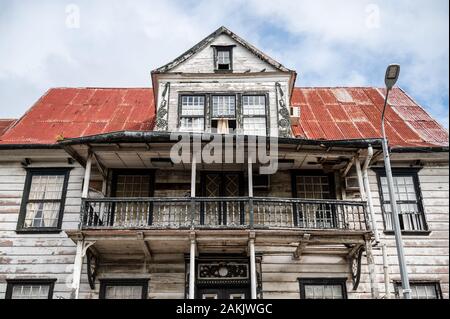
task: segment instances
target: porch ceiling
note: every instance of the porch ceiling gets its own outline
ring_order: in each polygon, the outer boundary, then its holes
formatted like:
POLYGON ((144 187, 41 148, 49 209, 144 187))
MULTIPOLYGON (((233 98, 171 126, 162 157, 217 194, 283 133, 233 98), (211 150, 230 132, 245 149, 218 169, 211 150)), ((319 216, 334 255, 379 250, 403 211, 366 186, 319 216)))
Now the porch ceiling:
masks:
MULTIPOLYGON (((150 144, 146 143, 115 143, 103 144, 93 144, 69 146, 72 154, 80 160, 86 162, 89 152, 93 153, 97 161, 103 166, 107 168, 125 168, 156 169, 161 167, 152 163, 150 159, 159 158, 170 158, 170 152, 173 144, 165 143, 150 144)), ((295 169, 299 168, 320 169, 326 166, 332 169, 341 169, 358 153, 359 149, 354 149, 338 147, 326 148, 313 146, 279 145, 278 149, 279 169, 295 169)), ((230 170, 243 170, 247 167, 246 163, 214 164, 199 163, 199 169, 230 170)), ((168 168, 178 170, 190 170, 192 164, 188 163, 182 163, 163 168, 168 168)), ((242 158, 247 158, 247 151, 242 158)), ((225 156, 225 150, 222 155, 225 156)))

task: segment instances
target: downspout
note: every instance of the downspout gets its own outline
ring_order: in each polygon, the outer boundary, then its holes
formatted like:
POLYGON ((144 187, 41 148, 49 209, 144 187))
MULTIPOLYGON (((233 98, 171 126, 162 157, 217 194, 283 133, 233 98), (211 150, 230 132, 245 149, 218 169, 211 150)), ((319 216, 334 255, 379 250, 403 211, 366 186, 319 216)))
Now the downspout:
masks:
POLYGON ((363 180, 366 198, 368 205, 369 212, 371 220, 373 233, 374 233, 375 241, 375 245, 377 245, 380 241, 377 223, 376 224, 375 213, 372 198, 369 179, 368 172, 368 168, 373 157, 374 152, 372 146, 369 146, 367 156, 362 169, 363 180))
POLYGON ((390 272, 388 260, 387 255, 387 248, 385 243, 384 242, 381 246, 383 258, 384 279, 385 291, 385 297, 386 299, 390 299, 391 298, 390 287, 390 272))

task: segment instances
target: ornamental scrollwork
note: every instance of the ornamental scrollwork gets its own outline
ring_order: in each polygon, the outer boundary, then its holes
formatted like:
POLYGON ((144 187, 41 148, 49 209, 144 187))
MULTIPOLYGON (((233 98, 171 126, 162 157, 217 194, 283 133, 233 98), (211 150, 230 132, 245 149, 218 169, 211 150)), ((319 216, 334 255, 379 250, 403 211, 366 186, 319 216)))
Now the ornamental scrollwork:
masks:
POLYGON ((287 107, 285 99, 285 95, 280 83, 278 81, 276 84, 277 100, 279 120, 278 119, 279 132, 279 136, 282 137, 290 137, 291 135, 291 130, 290 113, 287 107))
POLYGON ((213 279, 224 280, 247 279, 249 278, 249 270, 247 264, 231 263, 211 263, 207 264, 198 264, 198 279, 200 280, 205 279, 209 280, 213 279))
POLYGON ((161 131, 168 131, 168 122, 167 118, 168 112, 168 104, 170 87, 170 83, 168 82, 167 82, 162 93, 161 100, 159 107, 157 111, 156 128, 156 130, 161 131))

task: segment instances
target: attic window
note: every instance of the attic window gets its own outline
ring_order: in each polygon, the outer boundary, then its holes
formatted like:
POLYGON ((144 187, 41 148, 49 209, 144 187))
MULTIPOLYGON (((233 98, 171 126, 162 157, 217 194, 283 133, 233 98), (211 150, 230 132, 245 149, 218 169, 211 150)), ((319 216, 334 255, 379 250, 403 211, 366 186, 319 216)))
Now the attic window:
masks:
POLYGON ((215 70, 218 71, 232 71, 232 50, 233 46, 216 46, 215 45, 214 50, 215 70))

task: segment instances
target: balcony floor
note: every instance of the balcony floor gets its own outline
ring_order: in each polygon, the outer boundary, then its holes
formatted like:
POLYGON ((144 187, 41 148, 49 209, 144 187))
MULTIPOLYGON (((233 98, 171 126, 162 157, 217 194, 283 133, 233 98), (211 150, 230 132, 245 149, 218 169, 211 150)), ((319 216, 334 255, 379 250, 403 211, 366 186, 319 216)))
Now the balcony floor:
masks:
POLYGON ((194 231, 188 230, 170 230, 140 229, 136 230, 91 229, 87 230, 76 230, 67 232, 68 236, 75 242, 82 239, 95 242, 92 247, 101 257, 102 261, 129 261, 151 259, 153 255, 166 254, 189 254, 190 237, 194 232, 197 243, 198 254, 246 254, 247 250, 249 237, 254 233, 256 250, 260 253, 277 251, 294 252, 305 237, 309 235, 305 250, 306 254, 347 254, 356 245, 363 245, 366 239, 371 237, 370 231, 324 230, 300 230, 284 229, 270 230, 228 229, 224 230, 198 229, 194 231))

